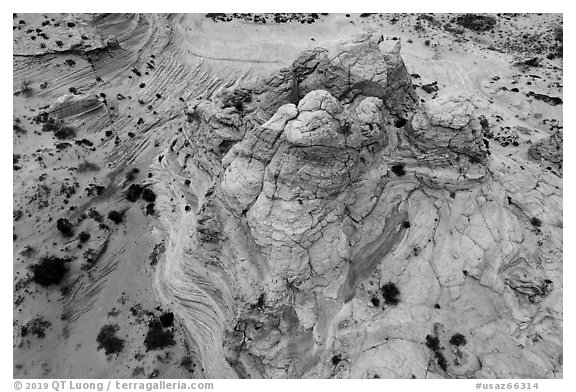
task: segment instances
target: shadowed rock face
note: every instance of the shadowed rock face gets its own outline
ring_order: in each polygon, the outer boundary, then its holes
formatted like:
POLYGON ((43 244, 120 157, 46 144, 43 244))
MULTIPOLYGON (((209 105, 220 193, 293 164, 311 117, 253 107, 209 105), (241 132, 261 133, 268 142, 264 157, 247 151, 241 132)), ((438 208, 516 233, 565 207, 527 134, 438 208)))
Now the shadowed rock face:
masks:
POLYGON ((430 371, 442 377, 549 377, 561 360, 561 310, 551 278, 558 277, 558 255, 551 250, 562 237, 554 227, 535 231, 526 216, 558 214, 558 204, 545 204, 541 193, 533 204, 505 203, 533 190, 530 181, 517 181, 514 172, 519 163, 490 156, 482 140, 482 128, 473 100, 465 96, 443 97, 420 106, 396 44, 391 51, 383 50, 383 36, 366 33, 339 46, 334 53, 320 48, 303 52, 289 67, 258 83, 227 91, 214 100, 201 100, 188 105, 188 129, 171 145, 174 153, 190 155, 204 178, 210 178, 207 192, 198 196, 200 203, 192 243, 185 258, 173 260, 180 274, 167 269, 159 277, 161 294, 178 304, 184 323, 210 377, 232 377, 425 377, 430 371), (386 301, 380 288, 391 281, 398 289, 399 301, 386 301), (457 332, 466 336, 466 346, 452 347, 448 340, 457 332), (426 335, 439 337, 439 347, 433 354, 425 345, 426 335), (547 346, 528 340, 538 330, 547 346), (440 353, 449 360, 447 365, 438 361, 440 353), (543 259, 552 260, 549 268, 542 268, 543 259), (542 241, 543 246, 534 250, 534 241, 542 241))
POLYGON ((537 160, 543 159, 550 162, 557 163, 563 163, 563 136, 562 132, 555 132, 554 134, 535 143, 529 148, 528 153, 531 157, 537 160))

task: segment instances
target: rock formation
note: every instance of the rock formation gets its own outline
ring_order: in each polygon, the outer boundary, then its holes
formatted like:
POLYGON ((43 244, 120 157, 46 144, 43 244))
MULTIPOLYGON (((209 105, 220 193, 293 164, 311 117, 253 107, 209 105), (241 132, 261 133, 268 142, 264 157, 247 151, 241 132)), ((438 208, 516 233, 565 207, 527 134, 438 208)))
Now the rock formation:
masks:
MULTIPOLYGON (((469 95, 445 96, 421 105, 400 55, 400 44, 385 50, 386 40, 377 33, 364 33, 330 51, 321 48, 305 51, 289 67, 259 82, 229 90, 212 99, 201 99, 187 105, 188 125, 172 144, 171 151, 187 168, 193 182, 207 183, 197 195, 199 206, 193 243, 186 255, 169 259, 158 277, 163 297, 177 304, 209 377, 431 377, 552 377, 562 364, 561 325, 561 225, 545 216, 561 216, 561 204, 545 200, 546 188, 561 187, 561 179, 544 172, 536 185, 531 181, 510 181, 521 164, 511 159, 492 156, 482 137, 481 113, 469 95), (529 203, 515 202, 520 194, 537 191, 529 203), (433 351, 426 343, 427 336, 439 340, 433 351)), ((558 161, 558 152, 542 141, 530 148, 530 155, 558 161)))

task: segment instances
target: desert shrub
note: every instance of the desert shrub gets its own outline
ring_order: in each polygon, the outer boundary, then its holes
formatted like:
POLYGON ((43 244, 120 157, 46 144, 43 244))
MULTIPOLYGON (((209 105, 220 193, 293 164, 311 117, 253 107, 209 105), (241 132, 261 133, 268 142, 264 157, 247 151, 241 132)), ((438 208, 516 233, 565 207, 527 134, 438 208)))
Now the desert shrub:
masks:
POLYGON ((124 346, 124 340, 116 336, 116 332, 120 329, 117 325, 109 324, 102 327, 96 339, 98 343, 98 350, 103 349, 105 350, 105 354, 107 355, 119 353, 123 350, 124 346))
POLYGON ((532 219, 531 217, 530 223, 535 227, 540 227, 542 224, 541 220, 539 218, 533 217, 532 219))
POLYGON ((159 317, 159 319, 161 323, 164 328, 167 328, 172 326, 174 321, 174 314, 171 312, 166 312, 159 317))
POLYGON ((394 123, 394 124, 396 128, 400 128, 404 127, 407 123, 407 119, 403 118, 397 118, 394 123))
POLYGON ((66 263, 70 261, 70 259, 60 258, 53 256, 48 257, 44 257, 39 263, 32 266, 33 275, 32 280, 36 283, 42 286, 47 287, 51 285, 58 284, 62 281, 68 270, 66 263))
POLYGON ((339 364, 341 361, 342 360, 340 355, 334 355, 331 360, 333 365, 335 366, 339 364))
POLYGON ((115 224, 119 224, 123 222, 123 220, 124 214, 120 212, 113 210, 108 213, 108 218, 114 222, 115 224))
POLYGON ((154 202, 156 199, 156 195, 151 189, 147 188, 145 188, 142 193, 142 198, 146 201, 150 203, 154 202))
POLYGON ((426 343, 425 343, 428 348, 433 351, 436 351, 440 350, 440 343, 438 337, 430 335, 427 335, 426 338, 426 343))
POLYGON ((146 215, 154 215, 155 211, 154 206, 155 208, 155 203, 148 203, 146 207, 146 215))
POLYGON ((469 158, 469 162, 473 164, 477 164, 481 163, 481 159, 477 156, 473 155, 475 156, 470 156, 469 158))
POLYGON ((139 199, 141 195, 143 190, 141 186, 137 184, 131 184, 126 194, 126 199, 131 202, 135 202, 139 199))
POLYGON ((466 339, 463 334, 458 333, 456 333, 450 338, 449 343, 456 346, 463 346, 467 343, 466 339))
POLYGON ((76 131, 73 127, 67 126, 61 126, 60 128, 54 131, 54 135, 56 138, 61 140, 72 139, 77 136, 76 135, 76 131))
POLYGON ((126 174, 126 179, 127 181, 131 181, 135 178, 137 173, 139 173, 139 169, 137 168, 133 168, 132 170, 127 173, 126 174))
POLYGON ((391 167, 392 172, 397 176, 404 176, 406 173, 403 164, 396 164, 391 167))
POLYGON ((448 370, 447 369, 447 362, 443 354, 439 351, 435 351, 434 353, 438 366, 444 371, 448 370))
POLYGON ((488 15, 474 14, 466 14, 458 16, 455 20, 456 24, 474 31, 481 32, 485 31, 490 30, 496 25, 496 19, 493 17, 488 15))
POLYGON ((57 222, 57 228, 61 233, 63 236, 68 237, 72 237, 73 235, 73 226, 71 222, 68 219, 64 218, 59 218, 57 222))
POLYGON ((24 95, 24 96, 29 97, 33 95, 34 91, 30 85, 31 85, 31 82, 28 80, 24 80, 23 82, 22 80, 20 91, 18 91, 24 95))
POLYGON ((97 222, 101 222, 103 221, 103 217, 102 216, 98 211, 94 209, 91 209, 88 211, 88 215, 89 217, 97 222))
POLYGON ((191 356, 189 355, 187 355, 183 357, 180 363, 180 366, 187 370, 188 372, 193 373, 194 373, 194 367, 196 366, 191 356))
POLYGON ((21 327, 21 336, 24 337, 28 335, 29 333, 35 335, 41 339, 45 337, 45 330, 51 326, 51 323, 42 317, 38 316, 31 320, 27 323, 21 327))
POLYGON ((100 167, 96 164, 85 160, 85 161, 78 165, 77 170, 80 173, 91 171, 99 171, 100 169, 100 167))
POLYGON ((398 297, 400 293, 398 289, 394 283, 390 282, 381 287, 381 291, 386 304, 393 305, 395 305, 399 303, 399 299, 398 297))
POLYGON ((144 343, 147 351, 154 350, 160 350, 170 346, 176 345, 175 343, 172 330, 167 330, 163 328, 162 323, 158 318, 154 318, 154 319, 150 321, 148 326, 149 328, 147 333, 145 337, 144 343))
POLYGON ((82 243, 84 243, 89 240, 91 236, 89 232, 83 231, 78 236, 79 241, 82 243))

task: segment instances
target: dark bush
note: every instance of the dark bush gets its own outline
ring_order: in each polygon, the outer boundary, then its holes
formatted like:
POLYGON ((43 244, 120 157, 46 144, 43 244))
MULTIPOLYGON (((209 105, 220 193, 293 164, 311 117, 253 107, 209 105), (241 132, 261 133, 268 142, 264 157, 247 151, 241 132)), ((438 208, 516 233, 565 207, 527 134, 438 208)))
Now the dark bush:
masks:
POLYGON ((541 220, 539 218, 533 217, 532 219, 531 217, 530 223, 535 227, 540 227, 542 224, 541 220))
POLYGON ((459 25, 474 31, 481 32, 485 31, 490 30, 496 25, 496 19, 493 17, 488 15, 472 14, 465 14, 457 17, 455 22, 459 25))
POLYGON ((398 165, 393 165, 391 168, 392 172, 397 176, 404 176, 406 173, 403 164, 396 164, 398 165))
POLYGON ((108 213, 108 218, 114 222, 115 224, 119 224, 123 222, 123 220, 124 214, 120 212, 113 210, 108 213))
POLYGON ((473 164, 477 164, 481 163, 481 159, 479 157, 475 156, 470 156, 469 158, 469 162, 473 164))
POLYGON ((456 333, 450 338, 449 343, 456 346, 463 346, 467 343, 466 339, 463 334, 458 333, 456 333))
POLYGON ((105 350, 105 354, 107 355, 119 353, 123 350, 125 341, 122 339, 117 337, 116 333, 120 328, 116 325, 109 324, 102 327, 98 335, 96 340, 98 343, 98 350, 103 349, 105 350))
POLYGON ((142 193, 142 199, 150 203, 154 202, 156 199, 156 195, 151 189, 147 188, 145 188, 142 193))
POLYGON ((146 207, 146 215, 154 215, 155 211, 154 209, 155 205, 154 203, 148 203, 146 207))
POLYGON ((397 118, 394 123, 394 124, 396 128, 400 128, 404 127, 407 123, 407 120, 403 118, 397 118))
POLYGON ((45 336, 45 330, 51 326, 51 323, 42 317, 36 317, 27 323, 21 327, 21 336, 24 337, 28 335, 29 333, 35 335, 39 338, 43 339, 45 336))
POLYGON ((439 351, 435 351, 435 354, 434 352, 437 362, 438 366, 444 371, 448 370, 447 369, 447 362, 443 354, 439 351))
POLYGON ((427 335, 426 338, 426 346, 433 351, 437 351, 440 350, 440 343, 438 337, 429 335, 427 335))
POLYGON ((334 355, 332 358, 332 363, 334 366, 338 365, 341 361, 342 360, 340 355, 334 355))
POLYGON ((171 346, 175 345, 175 343, 172 331, 163 329, 162 323, 159 319, 155 318, 149 322, 149 329, 145 337, 144 343, 147 351, 154 350, 160 350, 165 348, 171 346))
POLYGON ((139 199, 141 195, 143 190, 141 186, 137 184, 131 184, 129 188, 128 189, 126 196, 127 200, 131 202, 135 202, 139 199))
POLYGON ((76 137, 76 131, 73 127, 67 126, 61 126, 60 128, 54 131, 54 136, 58 139, 63 140, 68 139, 72 139, 76 137))
POLYGON ((133 168, 132 170, 127 173, 126 174, 126 180, 129 181, 133 181, 136 176, 138 172, 139 174, 139 169, 137 168, 133 168))
POLYGON ((62 281, 68 270, 66 263, 70 261, 70 259, 59 258, 54 256, 44 257, 39 263, 32 266, 33 275, 32 280, 36 283, 42 286, 47 287, 51 285, 58 284, 62 281))
POLYGON ((412 227, 411 226, 410 222, 408 221, 403 221, 402 223, 402 227, 407 229, 408 228, 412 227))
POLYGON ((79 241, 82 243, 84 243, 89 240, 91 236, 89 232, 83 231, 78 236, 79 241))
POLYGON ((100 167, 96 164, 88 161, 84 161, 84 162, 79 165, 78 164, 77 171, 80 173, 91 171, 99 171, 100 169, 100 167))
POLYGON ((174 314, 171 312, 167 312, 163 314, 159 317, 162 327, 167 328, 172 326, 174 321, 174 314))
POLYGON ((398 297, 400 293, 398 289, 394 283, 390 282, 382 286, 381 290, 385 303, 391 305, 396 305, 400 302, 398 297))
POLYGON ((57 222, 57 228, 61 233, 63 235, 66 237, 72 237, 73 235, 73 226, 69 220, 65 218, 59 218, 57 222))

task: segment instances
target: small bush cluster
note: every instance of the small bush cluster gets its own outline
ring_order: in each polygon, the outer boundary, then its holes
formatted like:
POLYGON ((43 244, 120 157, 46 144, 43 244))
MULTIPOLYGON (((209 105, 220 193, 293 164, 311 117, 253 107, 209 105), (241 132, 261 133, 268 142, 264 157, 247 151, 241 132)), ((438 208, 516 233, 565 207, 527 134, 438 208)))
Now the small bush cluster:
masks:
POLYGON ((458 347, 460 346, 464 346, 467 342, 465 336, 459 333, 456 333, 450 338, 449 343, 451 344, 458 347))
POLYGON ((61 126, 60 128, 54 131, 54 135, 56 138, 61 140, 72 139, 76 137, 76 131, 73 127, 67 126, 61 126))
POLYGON ((44 257, 39 263, 32 266, 32 271, 33 275, 32 280, 36 283, 46 287, 52 285, 58 284, 62 281, 68 270, 66 263, 71 261, 70 259, 60 258, 53 256, 48 257, 44 257))
POLYGON ((455 23, 461 26, 477 32, 482 32, 490 30, 496 25, 496 19, 493 17, 488 15, 472 14, 464 14, 456 18, 455 23))
POLYGON ((398 289, 394 283, 390 282, 382 286, 381 290, 385 303, 389 305, 397 305, 400 301, 398 297, 400 293, 398 289))
POLYGON ((425 345, 432 351, 433 351, 438 365, 443 371, 447 371, 447 362, 444 356, 441 351, 440 343, 437 336, 426 335, 426 341, 425 345))
POLYGON ((136 184, 131 184, 126 194, 126 199, 131 202, 135 202, 139 199, 142 194, 143 189, 140 185, 136 184))
POLYGON ((119 329, 118 325, 109 324, 102 327, 96 339, 98 343, 98 350, 103 349, 105 350, 105 354, 108 355, 120 353, 124 347, 124 340, 116 336, 116 333, 119 329))
POLYGON ((84 162, 79 165, 78 164, 77 171, 80 173, 91 171, 99 171, 100 169, 100 167, 96 164, 85 160, 84 162))
POLYGON ((58 231, 60 231, 63 236, 68 237, 72 237, 74 233, 73 232, 73 226, 71 222, 67 219, 65 218, 61 218, 57 220, 57 227, 58 231))
POLYGON ((150 203, 153 203, 156 199, 156 195, 151 189, 147 188, 145 188, 142 193, 142 199, 150 203))
POLYGON ((45 330, 51 327, 51 323, 42 317, 38 316, 31 320, 27 323, 21 327, 21 336, 24 337, 30 334, 36 335, 39 338, 43 339, 45 336, 45 330))
POLYGON ((167 347, 175 345, 173 333, 171 330, 165 329, 162 322, 159 318, 154 318, 149 322, 148 327, 148 331, 145 337, 144 343, 147 351, 156 350, 161 350, 167 347))
POLYGON ((108 213, 108 218, 114 222, 115 224, 119 224, 123 222, 124 213, 119 212, 114 210, 113 210, 108 213))
POLYGON ((404 176, 406 173, 403 164, 396 164, 391 167, 392 172, 397 176, 404 176))

